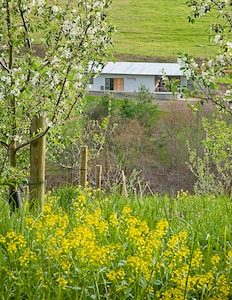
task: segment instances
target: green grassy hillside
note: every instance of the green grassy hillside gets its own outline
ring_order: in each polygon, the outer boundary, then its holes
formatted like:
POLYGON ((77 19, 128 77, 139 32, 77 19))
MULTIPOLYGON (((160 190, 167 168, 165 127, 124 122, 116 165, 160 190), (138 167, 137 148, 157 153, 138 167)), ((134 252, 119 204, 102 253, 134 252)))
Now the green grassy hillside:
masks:
POLYGON ((187 6, 184 0, 113 0, 112 11, 112 17, 117 28, 117 32, 114 38, 114 55, 118 60, 129 59, 138 60, 142 58, 145 60, 154 60, 154 58, 169 60, 175 60, 179 52, 186 52, 197 57, 207 57, 215 51, 215 47, 212 41, 209 40, 209 24, 214 22, 215 17, 211 16, 207 16, 202 19, 198 20, 193 24, 189 23, 187 19, 190 10, 187 6))

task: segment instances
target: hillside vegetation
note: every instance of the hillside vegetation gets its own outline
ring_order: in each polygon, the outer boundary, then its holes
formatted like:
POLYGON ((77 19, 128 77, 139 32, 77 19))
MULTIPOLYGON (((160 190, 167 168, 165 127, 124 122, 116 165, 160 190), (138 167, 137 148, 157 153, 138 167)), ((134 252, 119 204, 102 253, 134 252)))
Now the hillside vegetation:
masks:
POLYGON ((113 0, 112 13, 112 17, 117 28, 117 32, 114 38, 114 55, 117 60, 152 60, 156 59, 163 60, 175 60, 179 52, 188 53, 196 57, 208 57, 214 52, 215 48, 213 40, 209 40, 209 25, 215 21, 216 16, 210 15, 202 19, 198 20, 193 24, 188 22, 188 17, 190 10, 184 0, 146 0, 142 1, 136 0, 113 0))

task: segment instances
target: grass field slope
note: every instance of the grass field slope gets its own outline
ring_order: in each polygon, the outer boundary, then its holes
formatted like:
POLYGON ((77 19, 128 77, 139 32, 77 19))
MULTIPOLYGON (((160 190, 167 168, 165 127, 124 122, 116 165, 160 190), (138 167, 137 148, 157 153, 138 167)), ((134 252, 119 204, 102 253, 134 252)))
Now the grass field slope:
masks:
POLYGON ((209 57, 215 50, 215 46, 213 41, 209 39, 209 25, 215 21, 216 16, 210 15, 198 20, 193 24, 189 23, 187 18, 191 9, 187 5, 185 0, 113 0, 112 11, 112 17, 117 29, 117 32, 114 38, 114 56, 119 60, 154 60, 155 57, 161 60, 175 60, 179 52, 188 53, 196 57, 209 57))

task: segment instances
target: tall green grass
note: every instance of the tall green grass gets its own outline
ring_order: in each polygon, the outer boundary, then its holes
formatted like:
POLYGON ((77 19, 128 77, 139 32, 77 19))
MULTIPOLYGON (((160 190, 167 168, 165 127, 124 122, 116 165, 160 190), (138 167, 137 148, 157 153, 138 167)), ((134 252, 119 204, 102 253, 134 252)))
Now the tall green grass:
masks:
POLYGON ((91 188, 69 187, 57 190, 47 196, 44 211, 38 215, 31 215, 25 205, 23 213, 10 214, 8 207, 2 200, 0 204, 0 270, 1 274, 0 297, 6 299, 104 299, 112 300, 135 299, 232 299, 232 278, 231 271, 232 263, 231 230, 232 207, 230 198, 222 198, 189 196, 187 192, 180 192, 176 198, 161 197, 157 195, 146 197, 134 197, 124 198, 119 195, 107 195, 91 188))
POLYGON ((215 50, 214 42, 209 40, 209 25, 215 22, 216 16, 212 15, 207 16, 202 19, 198 20, 193 24, 189 23, 187 19, 191 9, 187 7, 186 1, 180 0, 146 0, 142 1, 136 0, 113 0, 112 12, 112 16, 117 28, 117 32, 114 38, 114 54, 119 58, 123 58, 127 55, 132 58, 138 56, 149 56, 169 59, 173 59, 177 57, 179 52, 188 53, 197 57, 210 57, 215 50))

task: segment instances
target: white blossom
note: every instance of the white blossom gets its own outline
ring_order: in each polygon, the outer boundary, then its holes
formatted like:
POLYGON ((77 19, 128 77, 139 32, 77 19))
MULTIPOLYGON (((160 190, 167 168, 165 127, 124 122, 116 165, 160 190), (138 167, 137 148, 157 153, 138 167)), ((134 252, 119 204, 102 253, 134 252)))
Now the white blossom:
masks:
POLYGON ((60 76, 57 72, 55 75, 54 73, 53 80, 55 84, 58 84, 60 80, 60 76))
POLYGON ((225 64, 225 59, 224 55, 220 54, 216 56, 216 60, 219 61, 217 62, 223 65, 225 64))
POLYGON ((10 94, 16 96, 16 97, 20 95, 20 88, 19 90, 16 86, 15 88, 11 89, 10 94))
POLYGON ((62 29, 65 35, 66 34, 70 32, 68 31, 70 31, 72 27, 72 23, 68 20, 64 21, 62 28, 62 29))
POLYGON ((232 49, 232 43, 231 42, 228 42, 226 43, 227 49, 232 49))
POLYGON ((60 61, 57 56, 54 56, 52 60, 51 61, 51 65, 58 66, 59 66, 59 63, 60 61))
POLYGON ((72 53, 69 48, 65 49, 64 49, 62 53, 62 56, 66 58, 64 59, 68 59, 71 58, 72 54, 72 53))
POLYGON ((184 75, 186 76, 187 80, 191 78, 192 73, 190 69, 186 69, 185 71, 184 69, 184 75))
POLYGON ((38 7, 44 6, 45 4, 45 0, 37 0, 38 2, 38 7))
POLYGON ((0 92, 0 101, 4 99, 5 96, 3 92, 0 92))
POLYGON ((0 79, 4 82, 6 83, 4 84, 10 84, 11 82, 11 78, 8 76, 2 76, 0 79))
POLYGON ((221 40, 221 36, 222 35, 218 34, 214 37, 214 41, 217 43, 219 43, 221 40))
POLYGON ((15 142, 21 143, 22 141, 22 136, 17 135, 16 134, 13 138, 15 142))
POLYGON ((31 82, 33 86, 36 86, 39 81, 40 75, 40 73, 38 72, 36 72, 31 80, 31 82))
POLYGON ((52 5, 52 11, 55 16, 59 11, 59 8, 58 7, 54 5, 53 7, 52 5))

